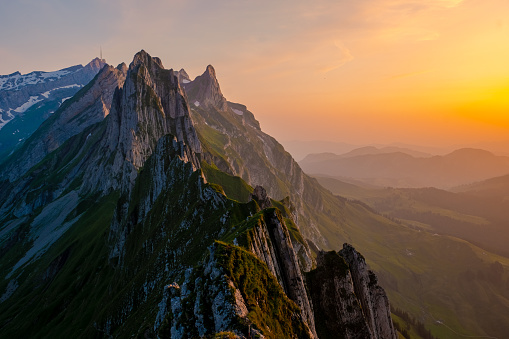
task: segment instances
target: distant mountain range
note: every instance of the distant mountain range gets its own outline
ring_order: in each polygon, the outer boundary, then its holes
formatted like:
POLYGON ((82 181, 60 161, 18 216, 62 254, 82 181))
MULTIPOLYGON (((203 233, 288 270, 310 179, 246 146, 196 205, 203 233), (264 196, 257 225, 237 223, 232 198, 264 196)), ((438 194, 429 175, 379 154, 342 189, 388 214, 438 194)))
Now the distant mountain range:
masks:
POLYGON ((78 65, 51 72, 36 71, 26 74, 21 74, 17 72, 7 75, 0 75, 0 163, 38 128, 41 123, 57 110, 62 103, 69 99, 84 86, 89 83, 105 64, 104 60, 97 58, 84 66, 78 65))
POLYGON ((494 142, 481 142, 469 144, 462 144, 438 147, 439 146, 427 146, 397 142, 386 144, 371 143, 369 144, 355 144, 343 142, 320 140, 286 140, 281 142, 287 151, 298 161, 304 159, 307 155, 321 153, 345 154, 356 149, 367 147, 374 147, 380 149, 386 148, 403 149, 409 150, 420 153, 435 155, 445 155, 455 150, 463 148, 468 148, 483 149, 498 155, 509 156, 509 140, 494 142))
POLYGON ((354 179, 368 184, 385 187, 427 187, 450 188, 479 181, 509 173, 509 157, 497 156, 490 152, 478 149, 460 149, 443 156, 435 156, 402 148, 385 148, 365 147, 340 155, 328 153, 313 154, 309 155, 299 162, 304 171, 311 174, 327 175, 332 177, 354 179))

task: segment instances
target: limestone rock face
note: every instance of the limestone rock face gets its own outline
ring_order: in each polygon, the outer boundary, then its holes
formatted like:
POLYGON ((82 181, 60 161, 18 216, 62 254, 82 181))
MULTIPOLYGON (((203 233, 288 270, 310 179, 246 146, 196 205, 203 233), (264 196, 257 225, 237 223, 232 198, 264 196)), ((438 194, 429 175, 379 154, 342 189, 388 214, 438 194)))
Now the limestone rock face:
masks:
POLYGON ((311 297, 313 301, 315 321, 317 333, 320 339, 347 338, 355 338, 364 339, 373 337, 365 319, 360 305, 355 293, 350 272, 348 267, 343 258, 339 256, 335 251, 329 252, 319 252, 317 259, 317 268, 309 273, 306 280, 311 297))
POLYGON ((209 108, 214 108, 220 111, 228 111, 228 105, 226 100, 221 92, 218 80, 217 81, 215 70, 212 65, 208 65, 204 73, 193 81, 188 83, 183 82, 186 92, 190 93, 194 101, 193 100, 192 105, 209 108))
MULTIPOLYGON (((112 107, 101 148, 101 156, 111 158, 107 167, 92 165, 92 172, 88 172, 85 181, 89 187, 99 187, 103 190, 120 188, 124 192, 129 191, 133 186, 138 171, 153 152, 159 139, 166 134, 173 134, 177 140, 183 142, 190 152, 201 153, 201 147, 189 113, 189 108, 183 91, 173 71, 164 69, 160 60, 149 56, 144 50, 136 54, 129 68, 123 88, 116 91, 113 100, 112 107), (119 173, 118 180, 113 182, 108 178, 112 176, 103 176, 103 170, 119 173)), ((199 168, 199 161, 194 157, 190 157, 195 167, 199 168)))
MULTIPOLYGON (((111 243, 113 244, 110 253, 110 257, 115 257, 119 258, 119 264, 122 264, 124 252, 124 245, 130 231, 138 224, 144 222, 147 215, 151 210, 163 190, 171 190, 174 182, 185 181, 198 169, 199 164, 198 155, 194 153, 181 141, 177 141, 176 137, 169 135, 165 135, 159 139, 155 151, 145 164, 148 169, 149 173, 144 173, 142 179, 150 177, 150 183, 144 182, 143 186, 135 193, 137 202, 136 213, 129 215, 128 213, 130 204, 134 203, 129 195, 129 191, 125 193, 124 203, 117 206, 110 228, 109 237, 111 243)), ((198 183, 201 185, 203 178, 199 178, 198 183)))
POLYGON ((281 288, 267 269, 264 263, 257 258, 253 254, 238 247, 221 243, 215 243, 209 247, 210 254, 200 266, 185 270, 183 282, 180 286, 175 283, 169 284, 165 288, 154 326, 154 330, 160 338, 181 338, 208 337, 215 333, 228 332, 230 338, 264 338, 263 333, 272 338, 315 338, 304 321, 301 311, 283 292, 281 288), (238 272, 243 272, 240 277, 238 272), (252 280, 256 277, 259 281, 252 280))
POLYGON ((283 220, 280 213, 275 209, 268 209, 264 216, 264 223, 260 223, 255 226, 251 242, 250 250, 257 255, 258 258, 265 262, 270 270, 278 280, 279 283, 289 298, 295 302, 300 308, 302 312, 303 319, 308 325, 314 336, 316 336, 312 304, 307 295, 304 279, 299 264, 291 239, 288 229, 283 220))
POLYGON ((188 269, 185 273, 185 279, 181 286, 174 283, 165 287, 163 298, 159 304, 159 311, 153 329, 159 332, 159 337, 176 339, 189 338, 191 334, 201 337, 208 334, 228 331, 234 333, 236 338, 247 338, 242 332, 236 329, 239 319, 246 319, 248 312, 245 300, 239 290, 225 274, 224 270, 218 265, 214 255, 214 251, 211 247, 211 255, 201 268, 195 269, 188 269))
POLYGON ((262 209, 268 208, 272 205, 270 199, 267 195, 266 191, 265 190, 262 186, 256 186, 251 196, 253 200, 255 200, 262 209))
POLYGON ((383 289, 377 284, 375 274, 367 269, 364 259, 350 244, 344 244, 344 248, 339 252, 319 252, 317 259, 317 268, 308 273, 306 279, 313 303, 317 334, 321 339, 334 338, 351 338, 396 339, 397 335, 392 322, 390 309, 387 297, 383 289))
POLYGON ((351 273, 354 289, 361 305, 368 325, 375 339, 396 339, 397 335, 392 322, 389 301, 382 287, 378 285, 376 275, 370 270, 368 270, 364 257, 359 253, 349 244, 344 244, 343 249, 339 252, 348 264, 351 273))

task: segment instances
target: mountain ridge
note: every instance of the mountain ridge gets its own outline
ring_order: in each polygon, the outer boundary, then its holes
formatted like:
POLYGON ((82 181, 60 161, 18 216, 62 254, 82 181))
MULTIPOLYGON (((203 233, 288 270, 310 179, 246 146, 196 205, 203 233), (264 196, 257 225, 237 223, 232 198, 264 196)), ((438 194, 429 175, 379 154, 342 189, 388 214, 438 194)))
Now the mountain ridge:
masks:
MULTIPOLYGON (((374 277, 367 271, 366 262, 374 270, 393 303, 422 320, 435 336, 452 337, 456 335, 435 319, 463 334, 501 336, 507 328, 503 295, 495 295, 492 281, 467 279, 468 269, 484 273, 498 260, 504 275, 509 262, 456 240, 415 230, 377 214, 365 204, 333 195, 302 172, 298 165, 275 139, 263 133, 247 106, 228 102, 227 110, 192 105, 194 94, 179 90, 185 71, 162 70, 161 60, 141 54, 136 59, 142 67, 127 76, 132 90, 116 88, 110 115, 70 138, 19 179, 28 188, 11 197, 26 200, 17 210, 32 209, 17 218, 2 215, 0 272, 9 273, 20 262, 9 279, 0 282, 0 324, 3 333, 29 336, 62 337, 76 336, 74 329, 83 329, 81 336, 116 336, 175 337, 209 335, 225 330, 232 337, 248 337, 248 319, 253 322, 251 336, 277 337, 277 333, 313 333, 296 301, 289 299, 277 276, 297 273, 297 266, 304 271, 333 273, 312 280, 316 294, 307 296, 315 313, 315 329, 319 337, 338 334, 334 319, 323 322, 322 314, 332 314, 331 307, 338 307, 337 315, 346 314, 357 333, 374 333, 370 314, 383 314, 384 302, 370 304, 360 299, 365 292, 347 293, 329 288, 339 281, 349 291, 362 290, 366 283, 370 295, 378 295, 374 277), (60 215, 67 231, 49 245, 63 228, 46 229, 51 237, 34 238, 35 229, 44 229, 49 211, 60 215), (345 269, 348 260, 336 253, 348 242, 363 253, 364 262, 355 260, 345 269), (189 116, 201 147, 201 153, 196 153, 186 142, 192 139, 183 122, 189 116), (34 244, 49 244, 37 259, 23 260, 34 244), (488 295, 491 302, 489 307, 478 300, 479 308, 473 308, 469 301, 478 295, 488 295), (85 174, 102 190, 95 191, 83 183, 85 174), (335 259, 313 262, 311 252, 335 259), (357 264, 365 272, 350 281, 357 264), (274 231, 284 235, 285 241, 275 241, 274 231), (332 295, 345 303, 341 304, 327 302, 332 295), (253 255, 254 248, 273 255, 253 255), (171 110, 182 113, 176 120, 171 117, 171 110), (121 129, 133 138, 119 138, 121 129), (271 314, 285 314, 275 321, 271 314), (158 93, 171 93, 162 99, 158 93), (183 133, 177 136, 177 125, 183 133), (157 138, 167 130, 174 131, 157 138)), ((1 188, 0 202, 12 187, 1 188)), ((13 185, 6 179, 0 185, 13 185)))
POLYGON ((31 134, 65 102, 91 81, 98 72, 106 65, 106 61, 96 58, 85 66, 77 65, 53 72, 33 72, 23 76, 17 75, 15 79, 6 75, 0 78, 0 163, 23 143, 31 134), (8 83, 12 86, 7 87, 8 83))
MULTIPOLYGON (((293 212, 290 201, 274 202, 278 207, 270 207, 271 201, 260 187, 248 202, 229 200, 220 186, 208 184, 201 166, 207 152, 210 159, 223 157, 220 153, 208 153, 212 148, 195 128, 194 118, 198 116, 190 108, 187 97, 173 70, 164 69, 160 60, 141 51, 134 56, 122 82, 125 67, 103 69, 115 80, 102 85, 114 89, 108 115, 99 107, 98 122, 76 127, 76 132, 55 149, 47 153, 41 161, 27 170, 22 169, 10 179, 3 165, 1 186, 10 188, 0 193, 2 229, 2 252, 7 253, 0 262, 3 273, 9 268, 0 306, 10 308, 0 319, 2 332, 30 336, 68 336, 74 328, 83 328, 82 337, 93 335, 120 336, 131 334, 177 338, 228 331, 235 337, 240 338, 260 333, 269 338, 277 337, 273 332, 312 338, 316 337, 313 311, 300 268, 310 262, 309 247, 293 221, 293 212), (257 271, 255 284, 270 280, 266 267, 272 267, 281 280, 270 289, 246 287, 242 282, 251 270, 241 270, 244 262, 257 271), (17 326, 21 312, 37 326, 17 326), (286 316, 275 322, 265 315, 284 310, 286 316), (248 249, 255 240, 258 244, 260 258, 248 249), (256 291, 279 296, 275 302, 256 291), (271 261, 261 253, 277 253, 271 261), (248 321, 252 322, 254 332, 249 332, 248 321), (188 317, 196 318, 196 322, 185 322, 188 317), (257 309, 262 301, 265 306, 261 312, 257 309), (222 258, 216 258, 212 253, 220 253, 222 258), (55 214, 60 216, 48 224, 55 214), (79 310, 82 317, 73 317, 79 310)), ((220 92, 215 74, 207 67, 209 77, 201 78, 210 85, 195 95, 209 95, 217 99, 220 92)), ((222 113, 231 115, 239 126, 247 125, 248 113, 240 115, 228 107, 222 113)), ((226 108, 213 100, 206 101, 213 110, 226 108)), ((392 330, 390 338, 396 337, 390 316, 383 319, 392 330)), ((263 149, 275 162, 276 158, 267 145, 263 149)), ((92 96, 95 103, 102 103, 103 96, 92 96)), ((372 328, 370 334, 378 339, 377 330, 372 328)), ((54 120, 64 119, 67 115, 60 113, 54 120)), ((223 159, 223 165, 229 166, 231 159, 223 159)), ((228 104, 221 94, 220 103, 228 104)), ((376 302, 365 307, 377 308, 376 302)))

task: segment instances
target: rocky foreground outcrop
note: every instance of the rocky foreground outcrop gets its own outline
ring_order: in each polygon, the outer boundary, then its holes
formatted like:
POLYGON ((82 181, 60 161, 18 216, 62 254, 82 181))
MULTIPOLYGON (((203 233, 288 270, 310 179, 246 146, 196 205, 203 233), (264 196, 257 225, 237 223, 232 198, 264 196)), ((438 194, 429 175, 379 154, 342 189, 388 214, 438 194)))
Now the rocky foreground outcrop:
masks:
POLYGON ((332 251, 328 252, 320 252, 317 257, 317 268, 307 274, 308 287, 314 307, 317 334, 321 339, 334 338, 351 338, 396 339, 397 335, 392 322, 390 308, 387 297, 382 287, 378 285, 376 275, 371 271, 367 269, 364 258, 350 244, 344 244, 343 249, 339 252, 332 251))
POLYGON ((349 244, 344 244, 343 248, 339 253, 349 265, 355 292, 358 298, 368 325, 374 338, 396 338, 395 330, 392 322, 389 301, 382 287, 378 283, 377 277, 373 271, 367 269, 367 265, 363 256, 358 252, 349 244))

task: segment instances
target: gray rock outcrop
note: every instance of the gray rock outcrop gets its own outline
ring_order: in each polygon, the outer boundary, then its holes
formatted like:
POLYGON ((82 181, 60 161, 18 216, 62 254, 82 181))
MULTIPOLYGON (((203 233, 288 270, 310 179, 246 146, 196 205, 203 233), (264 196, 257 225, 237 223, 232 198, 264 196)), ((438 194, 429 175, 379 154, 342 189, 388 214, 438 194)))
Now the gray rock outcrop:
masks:
MULTIPOLYGON (((175 136, 177 141, 181 141, 194 153, 201 153, 201 146, 191 118, 189 114, 190 109, 183 91, 173 71, 164 69, 160 60, 149 56, 144 50, 136 54, 129 68, 123 88, 116 91, 106 128, 105 137, 101 143, 101 158, 97 158, 84 178, 87 187, 94 188, 99 187, 103 190, 120 188, 122 192, 129 192, 133 185, 139 170, 154 151, 158 141, 164 135, 171 134, 175 136), (111 176, 104 175, 104 171, 118 173, 117 180, 111 181, 111 176), (106 166, 98 166, 104 156, 110 159, 106 166)), ((194 161, 195 168, 200 165, 194 161)))
POLYGON ((309 273, 306 279, 309 291, 313 302, 316 327, 317 333, 320 339, 328 339, 343 338, 347 339, 354 338, 362 339, 373 338, 372 332, 368 326, 361 307, 354 290, 351 274, 348 267, 343 258, 338 255, 338 253, 333 251, 329 252, 319 252, 317 259, 317 268, 309 273))
POLYGON ((307 295, 304 279, 299 264, 296 253, 293 247, 290 235, 279 211, 275 209, 268 209, 264 214, 264 221, 255 225, 250 241, 250 251, 267 264, 269 269, 277 279, 287 296, 299 306, 302 312, 303 319, 308 325, 314 336, 316 336, 312 304, 307 295))
POLYGON ((349 244, 344 244, 342 249, 339 253, 345 260, 349 267, 351 273, 354 289, 360 303, 368 325, 374 338, 377 339, 395 339, 397 336, 391 317, 390 305, 387 297, 382 287, 378 285, 377 278, 374 272, 368 269, 364 257, 349 244))
POLYGON ((367 268, 363 257, 349 244, 344 244, 344 248, 339 252, 319 252, 317 259, 317 268, 307 274, 306 279, 313 303, 317 334, 321 339, 336 338, 347 338, 396 339, 397 335, 392 322, 390 308, 387 297, 384 291, 377 283, 375 274, 367 268))
POLYGON ((220 89, 219 83, 216 77, 215 69, 210 65, 208 65, 205 72, 201 75, 197 77, 191 82, 187 83, 183 82, 185 90, 193 99, 193 105, 205 108, 213 108, 222 111, 228 111, 228 104, 220 89))
POLYGON ((267 193, 265 189, 261 186, 256 186, 252 194, 251 193, 251 198, 257 202, 261 209, 269 208, 272 204, 269 197, 268 198, 267 193))

